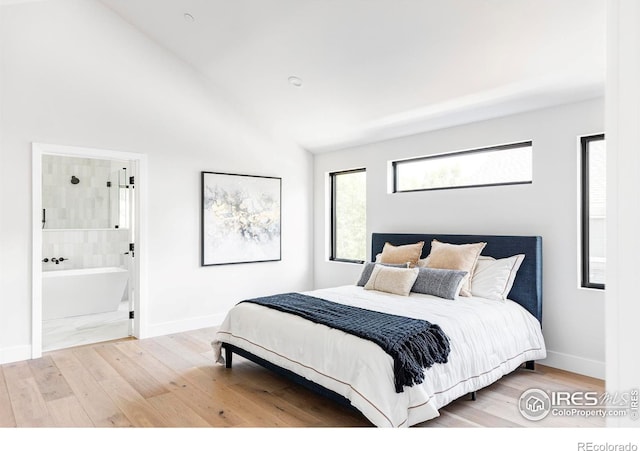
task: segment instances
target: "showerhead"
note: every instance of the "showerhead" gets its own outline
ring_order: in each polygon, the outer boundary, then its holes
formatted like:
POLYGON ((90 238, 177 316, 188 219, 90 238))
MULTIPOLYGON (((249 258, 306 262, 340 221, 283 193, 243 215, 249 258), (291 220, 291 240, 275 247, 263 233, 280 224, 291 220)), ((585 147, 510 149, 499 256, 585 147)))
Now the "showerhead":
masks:
POLYGON ((71 184, 75 184, 74 185, 79 183, 80 181, 76 176, 72 176, 71 179, 71 184))

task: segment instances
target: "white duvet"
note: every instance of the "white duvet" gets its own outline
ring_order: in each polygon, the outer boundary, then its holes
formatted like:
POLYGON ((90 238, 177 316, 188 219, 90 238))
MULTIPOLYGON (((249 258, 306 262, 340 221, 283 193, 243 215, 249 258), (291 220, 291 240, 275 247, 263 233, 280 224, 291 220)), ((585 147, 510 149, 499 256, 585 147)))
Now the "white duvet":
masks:
POLYGON ((358 307, 425 320, 440 326, 450 339, 451 350, 447 364, 436 364, 425 371, 425 383, 405 388, 403 393, 395 393, 392 358, 374 343, 299 317, 250 303, 241 303, 231 309, 212 342, 217 363, 222 363, 221 342, 227 342, 319 384, 345 397, 377 427, 406 427, 437 417, 439 408, 465 394, 487 386, 515 369, 525 361, 542 359, 547 356, 539 322, 521 306, 511 301, 497 301, 474 297, 461 297, 454 301, 423 294, 412 293, 407 297, 369 290, 352 285, 311 291, 304 294, 358 307))

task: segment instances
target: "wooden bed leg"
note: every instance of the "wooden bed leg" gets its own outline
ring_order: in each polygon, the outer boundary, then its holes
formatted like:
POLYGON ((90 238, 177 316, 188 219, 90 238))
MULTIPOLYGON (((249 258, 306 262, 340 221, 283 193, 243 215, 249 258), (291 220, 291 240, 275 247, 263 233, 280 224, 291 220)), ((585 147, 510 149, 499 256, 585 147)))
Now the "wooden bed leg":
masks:
POLYGON ((224 346, 225 352, 225 364, 226 368, 232 368, 232 358, 233 354, 232 350, 228 347, 224 346))
POLYGON ((525 364, 525 368, 528 370, 535 370, 535 361, 531 360, 532 361, 527 361, 525 364))
POLYGON ((477 397, 477 395, 476 391, 472 391, 474 392, 471 392, 471 401, 476 401, 477 397))

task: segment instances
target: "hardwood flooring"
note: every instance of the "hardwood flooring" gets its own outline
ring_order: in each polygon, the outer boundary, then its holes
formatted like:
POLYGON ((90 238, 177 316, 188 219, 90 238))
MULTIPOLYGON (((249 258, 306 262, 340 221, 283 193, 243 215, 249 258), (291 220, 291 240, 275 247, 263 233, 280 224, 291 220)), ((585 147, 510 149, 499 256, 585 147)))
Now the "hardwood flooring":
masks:
MULTIPOLYGON (((232 371, 214 364, 210 344, 215 328, 194 331, 142 340, 128 339, 48 352, 40 359, 0 365, 0 427, 139 427, 143 428, 248 427, 371 427, 370 423, 359 413, 316 394, 236 355, 232 371)), ((540 422, 531 422, 521 416, 517 408, 518 398, 525 389, 539 387, 551 390, 605 390, 603 381, 538 365, 536 371, 518 370, 479 392, 476 402, 464 397, 441 409, 439 417, 417 426, 425 427, 600 427, 605 425, 603 418, 557 417, 550 415, 540 422)))

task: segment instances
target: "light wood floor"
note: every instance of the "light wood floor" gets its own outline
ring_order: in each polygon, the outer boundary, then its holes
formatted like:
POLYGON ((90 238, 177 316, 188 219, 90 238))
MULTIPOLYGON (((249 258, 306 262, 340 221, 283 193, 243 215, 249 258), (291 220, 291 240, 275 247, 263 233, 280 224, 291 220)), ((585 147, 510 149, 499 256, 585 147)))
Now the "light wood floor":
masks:
MULTIPOLYGON (((49 352, 39 359, 2 365, 0 369, 0 427, 367 427, 372 426, 361 414, 315 394, 235 355, 232 371, 214 364, 210 345, 215 329, 211 328, 142 340, 129 339, 49 352)), ((418 426, 428 427, 604 427, 604 420, 549 416, 540 422, 531 422, 521 416, 516 408, 518 398, 523 391, 530 388, 542 388, 550 390, 590 390, 602 392, 605 384, 599 380, 538 365, 536 371, 518 370, 479 392, 477 400, 460 399, 440 410, 441 416, 418 426)))

